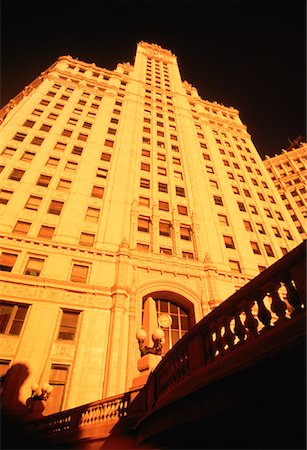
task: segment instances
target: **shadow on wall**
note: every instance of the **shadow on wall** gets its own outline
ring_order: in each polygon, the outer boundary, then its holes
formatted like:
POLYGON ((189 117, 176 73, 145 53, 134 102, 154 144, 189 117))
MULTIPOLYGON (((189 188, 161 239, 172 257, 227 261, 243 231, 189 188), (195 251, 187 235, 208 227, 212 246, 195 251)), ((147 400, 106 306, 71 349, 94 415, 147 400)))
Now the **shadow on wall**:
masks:
POLYGON ((32 402, 26 404, 22 403, 19 398, 20 389, 30 374, 28 367, 23 364, 14 364, 8 371, 5 377, 5 380, 1 394, 1 449, 26 449, 30 448, 29 439, 31 432, 31 427, 30 423, 33 419, 35 414, 35 419, 38 418, 43 417, 42 413, 44 409, 44 404, 40 401, 35 405, 35 411, 34 411, 32 402), (29 430, 26 425, 29 421, 29 430))

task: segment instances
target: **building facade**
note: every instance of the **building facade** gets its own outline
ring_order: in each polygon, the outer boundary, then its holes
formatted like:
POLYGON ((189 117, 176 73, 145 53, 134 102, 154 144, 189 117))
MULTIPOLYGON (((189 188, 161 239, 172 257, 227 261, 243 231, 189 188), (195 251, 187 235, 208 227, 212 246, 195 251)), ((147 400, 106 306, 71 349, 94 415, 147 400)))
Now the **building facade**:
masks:
POLYGON ((19 399, 24 402, 30 396, 32 383, 49 381, 54 388, 45 413, 56 412, 128 390, 137 374, 138 344, 134 334, 142 327, 143 300, 154 298, 158 316, 164 315, 165 351, 206 314, 302 240, 236 109, 201 99, 195 88, 181 78, 176 56, 158 45, 139 42, 133 66, 124 62, 112 71, 65 56, 60 58, 2 109, 0 164, 1 168, 0 216, 1 238, 1 324, 0 353, 2 372, 13 365, 25 366, 28 374, 20 385, 19 399))
POLYGON ((307 192, 306 188, 307 174, 307 143, 301 143, 297 148, 293 148, 287 151, 284 150, 279 154, 272 157, 266 157, 264 164, 268 171, 291 216, 291 217, 303 240, 307 238, 307 192))

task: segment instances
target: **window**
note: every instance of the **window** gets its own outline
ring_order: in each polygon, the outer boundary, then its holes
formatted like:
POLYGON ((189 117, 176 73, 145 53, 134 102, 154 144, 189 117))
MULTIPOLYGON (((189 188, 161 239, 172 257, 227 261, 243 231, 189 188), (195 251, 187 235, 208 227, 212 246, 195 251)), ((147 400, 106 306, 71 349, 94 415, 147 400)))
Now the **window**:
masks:
POLYGON ((220 224, 225 226, 229 226, 229 224, 227 216, 222 214, 218 214, 218 217, 220 224))
POLYGON ((172 255, 172 249, 163 247, 159 247, 161 248, 159 249, 161 254, 172 255))
POLYGON ((214 203, 217 205, 223 206, 223 202, 221 197, 219 196, 213 196, 214 200, 214 203))
POLYGON ((206 168, 207 173, 214 173, 214 171, 213 167, 207 165, 205 166, 206 168))
POLYGON ((160 221, 159 224, 159 234, 165 236, 171 236, 171 223, 167 221, 160 221))
POLYGON ((209 182, 211 187, 218 189, 219 188, 218 185, 217 181, 215 180, 210 179, 209 182))
POLYGON ((1 155, 4 156, 9 156, 9 157, 14 155, 16 150, 16 148, 6 146, 2 152, 1 155))
POLYGON ((143 170, 149 172, 150 172, 150 165, 146 163, 142 162, 141 163, 141 170, 143 170))
POLYGON ((19 141, 23 141, 26 137, 27 135, 25 133, 17 132, 14 137, 13 139, 19 141))
POLYGON ((239 261, 233 260, 229 260, 229 263, 231 272, 237 273, 241 273, 242 272, 241 269, 239 261))
POLYGON ((149 207, 150 205, 150 199, 146 197, 140 196, 139 199, 139 205, 149 207))
POLYGON ((264 210, 266 214, 266 215, 268 218, 272 218, 273 216, 270 210, 265 208, 264 209, 264 210))
POLYGON ((50 156, 46 163, 46 166, 51 167, 57 167, 58 164, 60 160, 59 158, 51 157, 50 156))
POLYGON ((182 252, 182 257, 190 259, 194 259, 194 255, 193 252, 183 251, 182 252))
POLYGON ((241 202, 237 202, 239 209, 239 210, 243 212, 246 211, 245 205, 241 202))
POLYGON ((264 226, 260 223, 256 223, 257 229, 260 234, 266 234, 265 231, 264 226))
POLYGON ((186 206, 181 205, 177 205, 178 213, 182 215, 188 215, 188 211, 186 206))
POLYGON ((259 254, 260 256, 261 252, 259 246, 257 242, 251 241, 250 243, 254 254, 259 254))
POLYGON ((101 155, 101 158, 100 159, 104 161, 110 161, 111 159, 111 154, 103 152, 101 155))
POLYGON ((31 162, 33 159, 35 155, 35 153, 33 152, 25 151, 22 156, 21 159, 23 161, 27 162, 31 162))
POLYGON ((180 225, 180 235, 181 239, 186 240, 191 240, 191 228, 188 226, 184 225, 180 225))
POLYGON ((43 143, 44 139, 45 138, 37 137, 37 136, 33 138, 31 142, 33 145, 37 145, 39 146, 43 143))
POLYGON ((71 183, 71 181, 69 180, 64 179, 60 179, 58 184, 57 186, 57 190, 64 191, 65 191, 69 190, 71 183))
POLYGON ((284 232, 285 234, 287 239, 289 240, 293 240, 293 238, 289 230, 285 229, 284 228, 284 232))
POLYGON ((41 125, 40 130, 44 131, 49 132, 49 130, 53 127, 51 126, 46 124, 42 124, 42 127, 41 125))
POLYGON ((159 210, 168 211, 169 211, 169 203, 164 201, 159 201, 159 210))
POLYGON ((103 198, 104 191, 104 187, 99 186, 95 186, 95 184, 92 189, 92 191, 91 196, 97 198, 103 198))
POLYGON ((49 207, 47 212, 51 214, 58 215, 60 215, 64 204, 64 202, 62 202, 55 200, 51 200, 49 207))
POLYGON ((15 170, 14 168, 8 178, 16 181, 20 181, 23 176, 25 172, 25 170, 17 169, 15 167, 15 170))
POLYGON ((69 366, 62 364, 52 364, 50 373, 49 384, 54 388, 48 400, 45 412, 47 415, 61 411, 63 409, 63 405, 65 392, 65 387, 67 382, 69 370, 69 366))
POLYGON ((113 147, 114 145, 114 141, 106 139, 104 143, 105 146, 109 147, 113 147))
POLYGON ((185 197, 185 191, 183 187, 180 187, 176 186, 176 195, 178 196, 185 197))
POLYGON ((28 209, 34 210, 38 210, 39 207, 42 200, 42 198, 40 197, 30 195, 30 196, 26 204, 25 203, 25 208, 28 209))
POLYGON ((13 304, 15 303, 0 301, 0 333, 10 335, 20 335, 24 321, 25 320, 28 308, 28 305, 22 304, 13 304))
POLYGON ((139 217, 138 220, 138 231, 147 232, 149 232, 150 226, 150 221, 149 217, 139 217))
POLYGON ((24 273, 26 275, 35 276, 39 276, 42 270, 45 259, 41 258, 33 257, 29 257, 24 273))
POLYGON ((100 178, 105 178, 103 179, 107 178, 108 172, 108 170, 104 168, 98 168, 97 171, 96 176, 100 178))
POLYGON ((16 254, 15 254, 4 252, 3 251, 0 257, 0 270, 2 271, 11 272, 16 261, 18 255, 16 254))
POLYGON ((158 167, 157 171, 159 175, 167 176, 165 175, 167 175, 167 171, 166 168, 162 167, 158 167))
POLYGON ((183 176, 182 172, 176 171, 174 171, 174 177, 179 179, 183 180, 183 176))
POLYGON ((88 247, 92 247, 94 243, 95 235, 90 233, 82 232, 81 233, 79 243, 79 245, 88 247))
POLYGON ((79 316, 81 312, 77 311, 63 310, 58 337, 58 339, 69 340, 74 340, 76 334, 79 316))
POLYGON ((142 149, 142 156, 149 157, 150 157, 150 150, 144 149, 142 149))
POLYGON ((235 249, 235 245, 232 237, 230 236, 223 236, 225 247, 228 248, 235 249))
POLYGON ((22 221, 17 221, 17 222, 13 230, 14 233, 26 235, 28 232, 31 226, 31 223, 22 221))
POLYGON ((83 152, 83 148, 79 146, 77 146, 75 145, 72 150, 72 154, 77 154, 75 155, 81 156, 82 152, 83 152))
POLYGON ((150 180, 142 178, 140 180, 140 187, 148 189, 150 188, 150 180))
POLYGON ((67 161, 65 168, 65 170, 74 171, 77 169, 78 165, 79 164, 73 161, 67 161))
POLYGON ((32 113, 33 115, 40 116, 43 112, 43 111, 38 109, 34 109, 32 113))
POLYGON ((148 252, 149 250, 149 246, 148 244, 138 243, 137 244, 137 250, 145 252, 148 252))
POLYGON ((1 189, 0 192, 0 204, 7 204, 9 200, 13 193, 13 191, 12 191, 1 189))
POLYGON ((244 225, 246 230, 252 232, 253 230, 252 226, 250 221, 246 220, 244 220, 244 225))
POLYGON ((95 208, 91 207, 88 207, 85 218, 86 221, 91 222, 97 223, 99 218, 100 209, 95 208))
POLYGON ((60 151, 64 151, 66 147, 66 143, 58 142, 57 142, 54 147, 55 150, 60 151))
POLYGON ((273 227, 272 225, 272 228, 273 232, 276 237, 281 237, 281 235, 277 227, 273 227))
POLYGON ((47 225, 42 225, 39 231, 38 236, 39 238, 48 239, 48 240, 52 239, 53 235, 54 235, 55 229, 54 227, 46 226, 47 225))
POLYGON ((275 256, 271 246, 268 244, 264 244, 264 247, 268 256, 274 257, 275 256))
POLYGON ((89 271, 89 266, 75 263, 76 264, 73 264, 70 280, 74 282, 86 283, 89 271))
POLYGON ((71 136, 73 131, 68 129, 64 129, 61 134, 64 136, 70 137, 71 136))
POLYGON ((40 186, 47 187, 49 184, 52 178, 52 177, 47 175, 41 174, 43 175, 40 175, 36 183, 36 184, 40 186))

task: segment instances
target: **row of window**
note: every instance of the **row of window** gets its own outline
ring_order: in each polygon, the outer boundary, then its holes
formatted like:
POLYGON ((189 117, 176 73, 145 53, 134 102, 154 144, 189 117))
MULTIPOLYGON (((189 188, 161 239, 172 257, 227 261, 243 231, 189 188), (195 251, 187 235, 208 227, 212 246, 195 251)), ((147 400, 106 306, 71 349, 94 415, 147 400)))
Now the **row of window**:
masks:
MULTIPOLYGON (((171 222, 166 220, 159 220, 159 234, 162 236, 171 236, 173 231, 173 226, 171 222)), ((138 231, 149 233, 151 225, 151 218, 146 216, 138 216, 138 231)), ((179 227, 180 239, 191 241, 192 237, 192 231, 190 225, 180 224, 179 227)))
MULTIPOLYGON (((40 276, 47 258, 38 256, 30 256, 27 261, 23 274, 36 277, 40 276)), ((77 262, 73 263, 70 276, 70 281, 84 283, 86 284, 89 273, 91 265, 89 264, 82 264, 77 262)), ((18 253, 8 252, 2 252, 0 256, 0 270, 7 272, 12 272, 13 269, 18 257, 18 253)))

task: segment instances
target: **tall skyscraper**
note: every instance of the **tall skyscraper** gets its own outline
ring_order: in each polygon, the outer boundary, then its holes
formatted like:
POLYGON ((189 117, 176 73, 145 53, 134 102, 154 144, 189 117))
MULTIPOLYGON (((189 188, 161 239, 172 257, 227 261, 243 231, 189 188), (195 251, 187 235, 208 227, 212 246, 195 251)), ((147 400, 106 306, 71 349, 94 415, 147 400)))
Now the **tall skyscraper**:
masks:
POLYGON ((307 191, 306 187, 307 175, 307 143, 301 143, 300 145, 290 149, 288 151, 284 150, 273 157, 266 157, 264 164, 268 171, 289 212, 294 223, 303 240, 307 238, 307 225, 306 221, 307 215, 307 191))
POLYGON ((2 109, 0 163, 1 167, 0 218, 1 236, 1 333, 0 354, 2 371, 15 364, 26 366, 29 373, 21 387, 20 398, 23 402, 31 394, 31 383, 49 381, 55 388, 47 404, 46 414, 69 408, 128 390, 137 374, 138 346, 135 334, 142 326, 143 302, 149 297, 154 298, 158 315, 169 320, 160 321, 165 333, 165 351, 206 314, 302 240, 236 109, 201 99, 195 87, 182 80, 175 55, 157 45, 139 42, 134 63, 120 63, 113 72, 63 55, 2 109))

